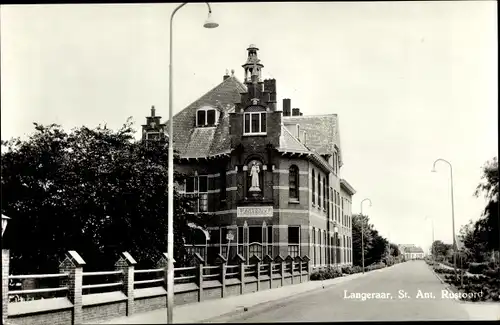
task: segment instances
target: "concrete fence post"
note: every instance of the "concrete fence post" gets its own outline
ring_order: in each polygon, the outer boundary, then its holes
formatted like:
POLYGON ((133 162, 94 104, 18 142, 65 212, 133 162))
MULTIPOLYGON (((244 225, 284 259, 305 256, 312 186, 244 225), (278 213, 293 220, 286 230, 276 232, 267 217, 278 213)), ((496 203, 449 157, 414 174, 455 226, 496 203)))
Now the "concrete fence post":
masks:
POLYGON ((301 257, 300 256, 296 256, 295 259, 294 259, 298 266, 299 276, 299 283, 302 283, 303 281, 302 272, 302 268, 303 262, 301 257))
POLYGON ((284 263, 284 259, 281 255, 277 255, 274 260, 276 260, 274 261, 280 265, 281 284, 281 286, 284 286, 284 271, 285 267, 284 263))
POLYGON ((10 253, 8 249, 2 249, 2 324, 7 324, 8 313, 9 295, 8 296, 9 288, 9 271, 10 253))
MULTIPOLYGON (((311 270, 311 261, 308 255, 305 255, 302 259, 305 264, 306 264, 307 272, 306 278, 308 282, 310 280, 311 270)), ((302 269, 301 272, 302 274, 302 269)))
POLYGON ((122 271, 121 278, 123 282, 123 293, 127 296, 126 315, 129 316, 134 313, 134 272, 135 266, 137 263, 133 257, 127 252, 122 252, 119 259, 115 264, 116 270, 122 271))
POLYGON ((249 259, 250 265, 254 265, 255 269, 255 273, 254 273, 257 279, 257 289, 255 290, 259 291, 260 287, 260 271, 261 259, 257 256, 255 254, 249 259))
POLYGON ((205 263, 205 262, 202 256, 198 253, 193 253, 195 254, 192 254, 189 261, 189 265, 193 267, 196 267, 196 284, 197 284, 199 288, 198 293, 198 301, 200 302, 202 301, 203 283, 203 267, 205 263))
POLYGON ((240 294, 244 294, 245 278, 245 261, 244 257, 240 254, 236 254, 235 259, 235 263, 241 267, 239 267, 240 283, 240 294))
POLYGON ((86 264, 82 257, 75 251, 68 251, 65 258, 59 267, 61 273, 69 273, 68 277, 63 278, 62 282, 63 286, 67 286, 69 288, 68 295, 69 300, 73 303, 72 325, 78 325, 83 323, 82 302, 83 266, 86 264))
POLYGON ((286 264, 286 265, 290 265, 291 282, 291 284, 294 284, 294 278, 293 273, 294 265, 293 258, 289 255, 285 258, 286 264))
POLYGON ((264 264, 267 264, 268 266, 269 284, 269 288, 272 289, 272 270, 273 266, 272 264, 273 260, 271 256, 269 255, 265 255, 263 259, 264 264))
MULTIPOLYGON (((167 290, 167 284, 168 264, 168 258, 169 260, 168 253, 163 252, 159 260, 156 265, 158 269, 159 268, 163 268, 164 269, 163 274, 164 281, 163 286, 164 284, 164 289, 167 290)), ((168 308, 168 298, 166 294, 165 297, 165 307, 168 308)), ((177 260, 173 259, 173 263, 176 263, 176 261, 177 260)))
POLYGON ((219 253, 216 258, 215 260, 215 264, 220 266, 220 275, 219 282, 220 280, 222 286, 221 293, 221 298, 224 298, 226 295, 226 273, 227 259, 219 253))

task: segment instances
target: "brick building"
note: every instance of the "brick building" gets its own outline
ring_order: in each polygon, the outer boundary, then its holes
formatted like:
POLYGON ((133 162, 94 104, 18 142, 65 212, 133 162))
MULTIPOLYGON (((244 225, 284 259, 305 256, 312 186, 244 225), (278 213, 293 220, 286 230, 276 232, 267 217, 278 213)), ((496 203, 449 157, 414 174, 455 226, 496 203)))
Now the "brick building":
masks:
MULTIPOLYGON (((305 116, 298 108, 292 108, 290 99, 283 99, 282 111, 278 109, 276 98, 276 81, 272 79, 261 81, 263 65, 258 57, 258 50, 255 45, 250 45, 244 66, 244 83, 240 82, 233 74, 226 73, 221 83, 174 116, 174 149, 178 151, 180 159, 174 163, 177 171, 190 175, 184 184, 178 184, 180 191, 195 198, 196 204, 195 212, 206 212, 215 215, 207 232, 200 231, 195 243, 189 243, 189 249, 200 253, 210 263, 218 253, 233 259, 237 252, 247 259, 255 254, 262 258, 265 254, 287 256, 308 255, 316 265, 352 264, 351 201, 355 191, 346 180, 341 179, 342 155, 339 136, 339 122, 337 114, 305 116)), ((143 128, 143 138, 147 139, 160 132, 162 125, 158 119, 151 126, 152 117, 148 117, 148 123, 143 128)))

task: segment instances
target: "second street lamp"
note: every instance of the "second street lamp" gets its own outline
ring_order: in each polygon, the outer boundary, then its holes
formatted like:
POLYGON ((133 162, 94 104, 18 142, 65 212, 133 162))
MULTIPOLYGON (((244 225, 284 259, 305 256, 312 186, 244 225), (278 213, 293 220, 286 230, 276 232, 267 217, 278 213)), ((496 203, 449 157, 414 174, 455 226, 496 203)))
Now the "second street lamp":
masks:
POLYGON ((432 172, 436 172, 436 163, 440 161, 448 164, 450 168, 451 191, 451 203, 452 221, 452 225, 453 245, 453 249, 454 255, 453 253, 454 268, 455 274, 457 271, 457 263, 456 259, 457 249, 456 245, 455 228, 454 209, 454 205, 453 184, 453 174, 452 167, 451 163, 446 160, 440 158, 434 161, 432 172))
MULTIPOLYGON (((173 229, 174 209, 173 210, 174 200, 173 192, 174 190, 174 183, 173 179, 174 173, 173 154, 174 156, 173 143, 173 20, 175 13, 188 3, 183 3, 175 8, 171 15, 170 22, 170 42, 169 71, 169 114, 168 145, 168 195, 167 202, 168 206, 167 231, 168 229, 167 240, 167 252, 168 256, 167 275, 167 320, 169 324, 173 323, 174 281, 174 272, 173 259, 174 253, 173 249, 174 241, 173 229)), ((217 28, 219 25, 211 19, 211 8, 208 2, 206 2, 208 9, 208 17, 203 26, 206 28, 217 28)))
POLYGON ((363 209, 363 205, 364 201, 369 201, 369 203, 371 208, 372 203, 370 199, 368 198, 366 198, 362 200, 360 205, 361 207, 361 230, 362 248, 362 268, 363 274, 365 271, 365 269, 364 264, 365 266, 364 259, 364 222, 363 209))

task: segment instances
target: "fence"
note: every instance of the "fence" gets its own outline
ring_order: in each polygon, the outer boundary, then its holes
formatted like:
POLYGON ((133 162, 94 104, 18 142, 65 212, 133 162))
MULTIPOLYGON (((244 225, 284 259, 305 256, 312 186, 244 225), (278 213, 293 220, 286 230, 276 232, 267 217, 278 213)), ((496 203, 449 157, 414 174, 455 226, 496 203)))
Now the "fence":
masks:
MULTIPOLYGON (((137 263, 128 252, 122 253, 113 270, 97 272, 83 272, 85 262, 77 252, 69 251, 60 266, 60 274, 8 275, 9 250, 2 250, 2 282, 3 324, 12 324, 23 325, 36 324, 69 325, 100 322, 113 318, 120 317, 167 307, 165 275, 168 259, 166 254, 158 261, 156 269, 134 269, 137 263), (16 279, 59 279, 55 287, 23 290, 9 290, 9 281, 16 279), (38 300, 9 301, 10 296, 47 295, 38 300), (107 280, 95 281, 91 284, 85 284, 90 279, 94 279, 105 276, 107 280)), ((243 256, 239 255, 230 264, 221 254, 217 257, 215 265, 207 267, 201 255, 195 253, 191 260, 190 267, 174 268, 174 304, 178 305, 244 294, 308 281, 311 268, 308 257, 277 257, 273 259, 267 254, 263 260, 254 255, 246 265, 243 256)))

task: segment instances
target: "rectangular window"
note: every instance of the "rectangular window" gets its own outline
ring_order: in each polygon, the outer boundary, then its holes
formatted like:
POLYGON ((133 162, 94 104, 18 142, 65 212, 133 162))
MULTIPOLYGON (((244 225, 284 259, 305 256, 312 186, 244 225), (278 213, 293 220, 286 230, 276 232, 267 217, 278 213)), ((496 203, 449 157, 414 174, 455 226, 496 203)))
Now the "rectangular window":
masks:
POLYGON ((317 200, 318 207, 321 207, 321 198, 320 200, 321 192, 320 181, 321 177, 318 172, 317 183, 317 191, 318 195, 317 200))
POLYGON ((311 185, 312 191, 312 205, 315 205, 316 201, 315 196, 316 198, 316 194, 315 179, 315 172, 313 168, 312 171, 312 187, 311 185))
POLYGON ((273 256, 273 244, 272 246, 273 240, 273 228, 272 226, 268 226, 267 228, 267 232, 268 248, 268 253, 272 258, 273 256))
POLYGON ((245 114, 244 117, 244 133, 250 133, 250 114, 245 114))
POLYGON ((194 177, 187 177, 185 184, 185 192, 188 193, 194 193, 195 191, 195 182, 196 178, 194 177))
POLYGON ((317 264, 316 255, 316 228, 313 227, 312 232, 312 244, 313 260, 313 264, 315 265, 317 264))
POLYGON ((216 114, 215 110, 208 110, 207 113, 207 125, 214 125, 216 122, 216 114))
POLYGON ((258 243, 262 243, 262 227, 258 226, 251 226, 247 229, 249 229, 249 243, 257 242, 258 243))
POLYGON ((254 133, 260 132, 259 122, 259 115, 257 114, 251 114, 251 132, 254 133))
POLYGON ((197 126, 202 126, 206 124, 206 114, 205 110, 199 110, 197 113, 197 126))
POLYGON ((247 134, 265 134, 266 132, 267 122, 266 117, 266 112, 257 112, 253 113, 245 113, 244 116, 244 133, 247 134))
POLYGON ((266 126, 267 121, 266 118, 267 120, 267 115, 266 113, 262 113, 261 115, 260 113, 261 121, 261 125, 260 129, 261 131, 259 132, 266 132, 267 128, 266 129, 267 124, 266 126))
POLYGON ((158 140, 160 137, 160 133, 158 132, 147 132, 146 137, 147 140, 158 140))
POLYGON ((319 248, 318 246, 319 252, 319 264, 321 265, 323 264, 322 253, 322 230, 319 230, 318 236, 319 248))
POLYGON ((209 231, 210 237, 210 244, 220 244, 220 229, 214 229, 209 231))
POLYGON ((289 255, 293 258, 300 255, 300 227, 298 226, 288 226, 288 255, 289 255))
POLYGON ((327 192, 326 182, 326 178, 324 176, 323 181, 323 209, 326 209, 327 208, 326 204, 327 192))

